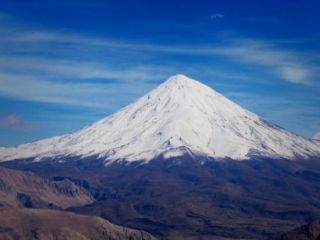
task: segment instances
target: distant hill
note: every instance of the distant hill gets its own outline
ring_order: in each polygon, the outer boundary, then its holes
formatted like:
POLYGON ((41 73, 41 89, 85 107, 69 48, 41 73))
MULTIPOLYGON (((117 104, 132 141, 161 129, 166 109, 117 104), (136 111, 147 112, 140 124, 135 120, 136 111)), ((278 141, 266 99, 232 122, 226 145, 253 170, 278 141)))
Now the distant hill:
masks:
POLYGON ((66 179, 58 181, 52 181, 43 177, 40 177, 33 173, 26 171, 21 171, 0 167, 0 239, 11 240, 38 239, 45 240, 49 239, 62 240, 76 239, 77 240, 95 239, 112 240, 151 240, 156 239, 148 233, 115 225, 98 217, 90 216, 84 216, 77 214, 61 211, 64 209, 73 206, 79 206, 88 204, 94 201, 90 194, 83 188, 66 179), (49 210, 44 208, 55 208, 49 210))
POLYGON ((17 208, 0 207, 0 239, 13 240, 17 239, 22 240, 38 239, 45 240, 98 240, 155 240, 155 238, 149 234, 145 232, 122 227, 113 224, 101 218, 92 216, 84 216, 72 213, 54 210, 17 208))
POLYGON ((78 206, 88 204, 93 202, 93 199, 89 193, 84 189, 67 180, 56 182, 51 181, 45 178, 40 177, 30 172, 14 170, 0 167, 0 205, 6 206, 44 208, 67 208, 73 206, 78 206))

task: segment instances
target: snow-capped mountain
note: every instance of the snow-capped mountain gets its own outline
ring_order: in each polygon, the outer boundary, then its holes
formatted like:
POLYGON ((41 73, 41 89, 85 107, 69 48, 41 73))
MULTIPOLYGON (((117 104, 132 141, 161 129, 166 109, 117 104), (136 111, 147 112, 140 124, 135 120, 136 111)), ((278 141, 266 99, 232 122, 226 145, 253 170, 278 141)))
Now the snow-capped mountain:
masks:
POLYGON ((312 140, 320 141, 320 132, 317 132, 312 138, 312 140))
POLYGON ((262 119, 257 115, 242 108, 207 86, 183 75, 177 75, 170 78, 155 89, 131 104, 123 108, 119 111, 93 124, 73 133, 50 138, 27 144, 23 144, 13 148, 0 148, 0 160, 4 161, 31 157, 37 160, 67 156, 74 156, 85 157, 93 155, 97 155, 101 158, 112 161, 119 160, 133 161, 142 160, 149 161, 161 155, 165 158, 187 154, 192 154, 217 158, 229 158, 241 160, 248 159, 253 156, 294 159, 298 158, 308 158, 314 156, 320 156, 320 145, 304 138, 291 133, 262 119))

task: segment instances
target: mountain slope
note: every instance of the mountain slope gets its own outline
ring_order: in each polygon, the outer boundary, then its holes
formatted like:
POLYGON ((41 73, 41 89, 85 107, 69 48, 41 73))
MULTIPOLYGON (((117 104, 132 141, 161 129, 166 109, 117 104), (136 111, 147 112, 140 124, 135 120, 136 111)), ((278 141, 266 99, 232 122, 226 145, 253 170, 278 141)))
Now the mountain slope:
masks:
POLYGON ((107 240, 155 240, 155 238, 146 232, 131 229, 115 225, 101 218, 92 216, 84 216, 76 214, 54 210, 34 209, 26 209, 8 208, 0 207, 0 239, 12 240, 19 239, 24 240, 35 239, 48 240, 52 239, 61 240, 75 239, 82 240, 107 240))
POLYGON ((73 206, 83 205, 92 203, 93 199, 88 192, 67 180, 56 182, 49 181, 49 180, 38 176, 33 173, 9 169, 0 167, 0 206, 23 207, 54 208, 67 208, 73 206))
POLYGON ((69 156, 78 156, 85 157, 94 155, 107 160, 118 160, 125 159, 126 161, 147 160, 153 159, 160 155, 166 158, 192 153, 198 155, 208 156, 216 158, 248 159, 252 156, 259 156, 277 158, 307 158, 320 155, 320 146, 316 143, 291 133, 262 119, 258 116, 242 108, 208 87, 199 82, 182 75, 177 75, 170 78, 154 90, 116 113, 76 132, 31 143, 21 145, 15 148, 0 148, 0 157, 1 161, 25 158, 33 158, 37 160, 69 156))
POLYGON ((317 132, 313 137, 312 139, 318 141, 320 141, 320 132, 317 132))

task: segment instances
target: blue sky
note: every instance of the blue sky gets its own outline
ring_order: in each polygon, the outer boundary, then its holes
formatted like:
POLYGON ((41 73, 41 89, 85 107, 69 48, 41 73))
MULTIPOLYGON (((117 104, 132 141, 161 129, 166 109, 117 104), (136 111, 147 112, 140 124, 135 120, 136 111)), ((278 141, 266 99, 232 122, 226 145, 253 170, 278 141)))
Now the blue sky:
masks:
POLYGON ((260 115, 264 118, 303 136, 310 137, 316 132, 320 131, 320 16, 319 12, 320 2, 311 0, 273 1, 200 1, 107 1, 87 0, 36 1, 0 0, 0 146, 10 146, 76 130, 110 114, 151 90, 170 76, 179 73, 202 81, 244 107, 260 115))

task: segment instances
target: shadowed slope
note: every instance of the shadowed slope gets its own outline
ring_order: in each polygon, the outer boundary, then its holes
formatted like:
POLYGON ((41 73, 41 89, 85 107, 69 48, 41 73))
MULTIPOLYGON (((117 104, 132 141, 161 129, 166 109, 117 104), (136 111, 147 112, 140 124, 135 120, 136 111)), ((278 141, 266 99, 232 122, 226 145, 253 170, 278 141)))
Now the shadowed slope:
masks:
POLYGON ((269 239, 270 240, 320 240, 320 220, 317 220, 312 223, 304 225, 300 227, 298 227, 288 232, 281 234, 269 239))

